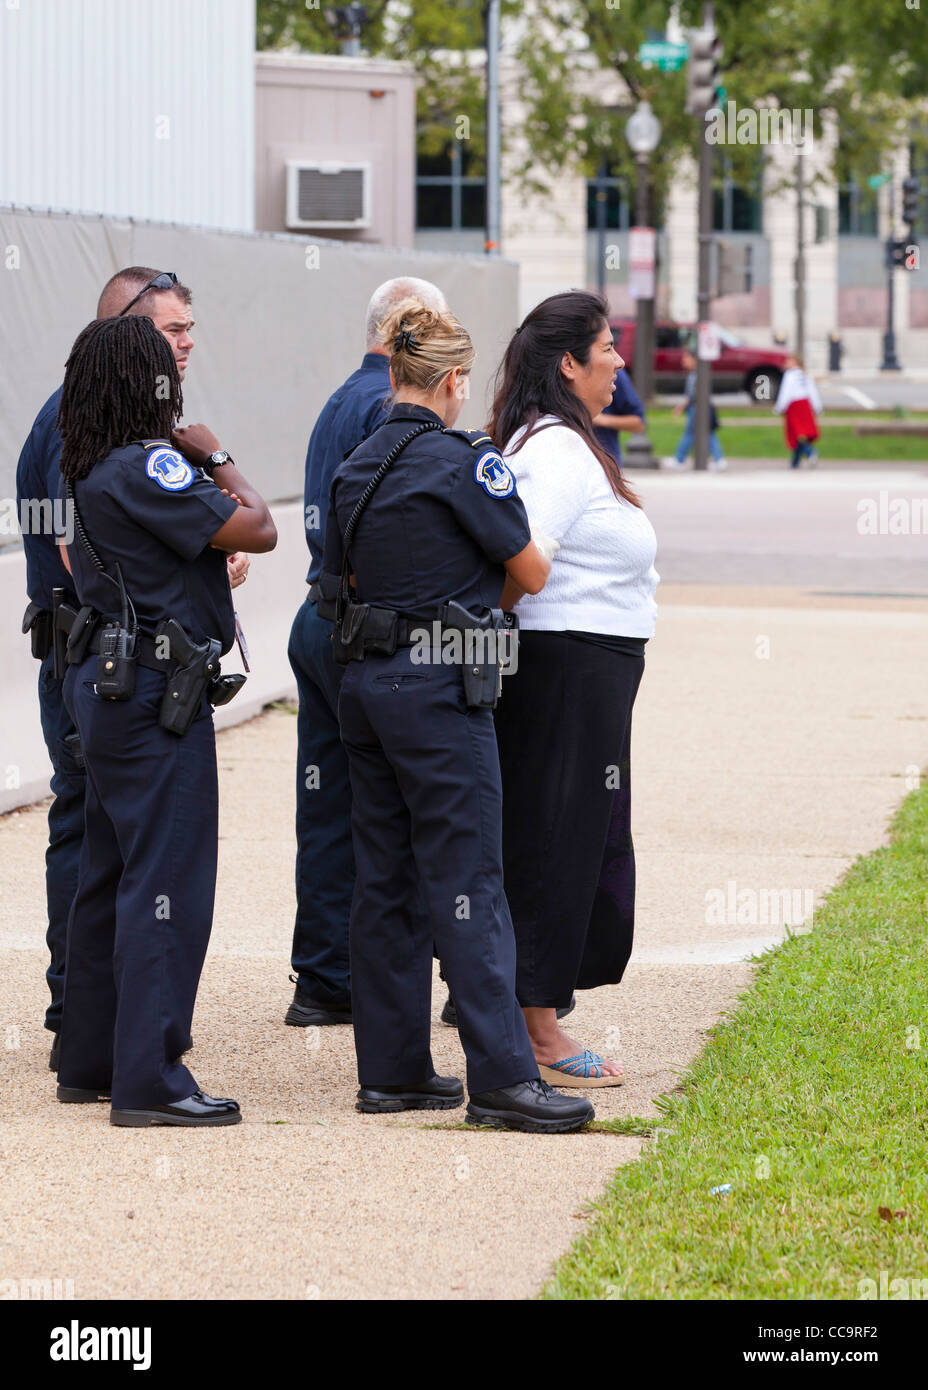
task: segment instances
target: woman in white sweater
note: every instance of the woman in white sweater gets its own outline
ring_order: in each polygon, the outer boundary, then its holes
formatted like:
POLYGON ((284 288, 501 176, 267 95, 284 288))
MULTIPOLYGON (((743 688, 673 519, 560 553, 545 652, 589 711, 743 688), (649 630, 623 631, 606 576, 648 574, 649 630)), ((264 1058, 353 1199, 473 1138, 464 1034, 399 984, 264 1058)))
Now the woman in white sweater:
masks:
POLYGON ((595 295, 577 291, 551 296, 531 311, 513 337, 503 360, 489 431, 503 449, 538 540, 555 551, 548 582, 535 596, 506 585, 502 605, 515 607, 521 627, 517 671, 505 680, 496 719, 503 779, 504 878, 517 938, 517 991, 542 1077, 557 1086, 620 1085, 623 1070, 617 1061, 600 1057, 562 1029, 555 1011, 567 1008, 574 990, 620 982, 631 952, 634 921, 635 865, 630 826, 629 756, 632 708, 644 666, 644 645, 655 629, 656 535, 616 462, 594 437, 593 420, 611 400, 615 373, 624 363, 614 349, 605 303, 595 295))

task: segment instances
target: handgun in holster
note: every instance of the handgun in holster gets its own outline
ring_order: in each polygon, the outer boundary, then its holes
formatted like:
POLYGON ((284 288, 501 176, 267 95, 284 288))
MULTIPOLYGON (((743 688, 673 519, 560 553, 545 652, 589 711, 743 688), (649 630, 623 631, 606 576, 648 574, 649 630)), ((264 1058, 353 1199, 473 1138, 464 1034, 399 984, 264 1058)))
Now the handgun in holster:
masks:
POLYGON ((480 614, 474 614, 453 600, 440 607, 439 614, 442 627, 459 631, 464 635, 465 643, 462 671, 465 700, 469 708, 495 708, 501 691, 503 665, 500 660, 501 648, 505 642, 507 656, 511 662, 512 646, 517 639, 518 620, 516 615, 499 609, 486 609, 480 614), (483 651, 477 651, 478 643, 475 638, 469 655, 467 649, 467 635, 468 631, 502 634, 491 639, 483 639, 479 644, 483 651))
POLYGON ((167 639, 169 656, 179 664, 168 677, 159 715, 159 722, 162 727, 179 735, 187 732, 197 713, 204 694, 213 706, 228 703, 241 688, 247 678, 239 673, 222 676, 220 666, 221 644, 217 639, 209 638, 195 644, 175 618, 161 621, 155 635, 155 646, 157 651, 163 638, 167 639))

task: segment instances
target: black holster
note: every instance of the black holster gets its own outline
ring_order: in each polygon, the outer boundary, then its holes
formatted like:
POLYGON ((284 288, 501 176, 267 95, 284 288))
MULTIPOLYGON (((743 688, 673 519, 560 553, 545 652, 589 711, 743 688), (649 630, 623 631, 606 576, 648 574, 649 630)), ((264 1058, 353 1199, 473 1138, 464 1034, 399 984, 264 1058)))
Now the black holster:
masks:
POLYGON ((336 602, 340 585, 340 577, 324 572, 309 586, 309 597, 315 604, 319 616, 330 621, 334 621, 336 617, 336 602))
POLYGON ((352 660, 363 660, 367 653, 390 656, 394 654, 398 645, 398 628, 400 616, 398 611, 350 601, 345 607, 340 617, 336 617, 332 633, 333 657, 337 664, 346 665, 352 660))
POLYGON ((176 620, 168 619, 161 621, 155 635, 156 651, 166 638, 170 657, 178 663, 177 667, 169 674, 159 714, 159 725, 181 736, 187 732, 197 713, 210 681, 219 674, 219 658, 222 644, 216 639, 207 639, 201 644, 194 643, 176 620))
POLYGON ((509 658, 517 639, 518 620, 515 614, 498 609, 486 609, 478 616, 454 601, 442 605, 439 611, 442 628, 461 632, 464 640, 462 675, 466 704, 471 708, 495 708, 501 691, 503 664, 500 659, 500 651, 503 641, 498 634, 509 634, 505 641, 509 658))
POLYGON ((31 654, 35 659, 44 660, 52 649, 53 628, 52 623, 52 613, 47 609, 43 609, 38 603, 31 601, 26 608, 22 622, 22 634, 30 633, 31 642, 31 654))
POLYGON ((213 707, 228 703, 244 685, 246 677, 239 673, 222 676, 220 666, 221 642, 210 638, 199 644, 194 643, 175 619, 165 619, 159 625, 154 637, 155 651, 178 662, 177 667, 169 674, 159 714, 159 722, 162 727, 181 736, 187 732, 197 713, 204 695, 213 707), (167 651, 161 652, 166 640, 167 651))

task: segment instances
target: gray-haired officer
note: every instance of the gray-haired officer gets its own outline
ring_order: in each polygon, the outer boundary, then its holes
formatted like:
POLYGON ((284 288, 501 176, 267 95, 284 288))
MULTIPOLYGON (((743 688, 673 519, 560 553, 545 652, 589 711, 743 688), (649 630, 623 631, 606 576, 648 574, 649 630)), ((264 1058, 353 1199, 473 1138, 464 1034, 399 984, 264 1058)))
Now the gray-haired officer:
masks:
POLYGON ((499 607, 507 574, 520 592, 539 591, 550 565, 535 545, 509 469, 487 436, 452 429, 467 393, 474 352, 469 335, 451 314, 436 312, 414 299, 399 306, 382 326, 396 393, 388 420, 334 474, 325 552, 325 574, 339 577, 334 650, 345 666, 338 713, 351 773, 356 881, 350 924, 353 1020, 358 1060, 358 1109, 368 1112, 457 1107, 464 1099, 460 1080, 436 1075, 429 1046, 433 944, 457 1003, 460 1037, 467 1058, 468 1122, 552 1133, 577 1129, 594 1116, 587 1100, 563 1096, 540 1079, 514 989, 515 939, 502 882, 500 773, 492 715, 499 680, 496 663, 469 668, 442 662, 445 634, 497 636, 508 626, 499 607), (424 634, 440 640, 422 662, 424 634))
POLYGON ((295 991, 284 1021, 298 1027, 351 1023, 351 999, 348 954, 348 922, 354 884, 354 860, 351 841, 351 793, 346 755, 340 740, 337 709, 342 670, 332 659, 332 624, 318 608, 329 491, 334 472, 345 456, 384 422, 390 405, 389 348, 384 345, 377 327, 399 302, 413 294, 438 311, 447 308, 442 292, 430 282, 413 277, 396 277, 376 287, 366 313, 366 350, 360 367, 328 398, 313 428, 306 456, 304 502, 306 537, 310 553, 309 594, 294 618, 287 653, 297 681, 299 698, 296 797, 296 912, 291 955, 295 991))

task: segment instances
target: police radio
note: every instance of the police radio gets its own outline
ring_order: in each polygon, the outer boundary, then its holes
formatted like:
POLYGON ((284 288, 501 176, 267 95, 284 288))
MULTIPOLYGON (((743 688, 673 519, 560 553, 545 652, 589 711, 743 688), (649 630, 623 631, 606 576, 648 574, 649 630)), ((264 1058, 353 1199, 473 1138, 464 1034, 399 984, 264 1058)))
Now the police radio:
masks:
POLYGON ((67 491, 73 510, 78 535, 90 559, 99 572, 120 591, 120 621, 109 620, 99 626, 99 651, 95 687, 98 694, 105 699, 123 701, 130 699, 134 693, 136 680, 138 623, 134 607, 126 589, 119 564, 115 564, 116 580, 109 574, 86 534, 77 504, 72 481, 67 480, 67 491))

